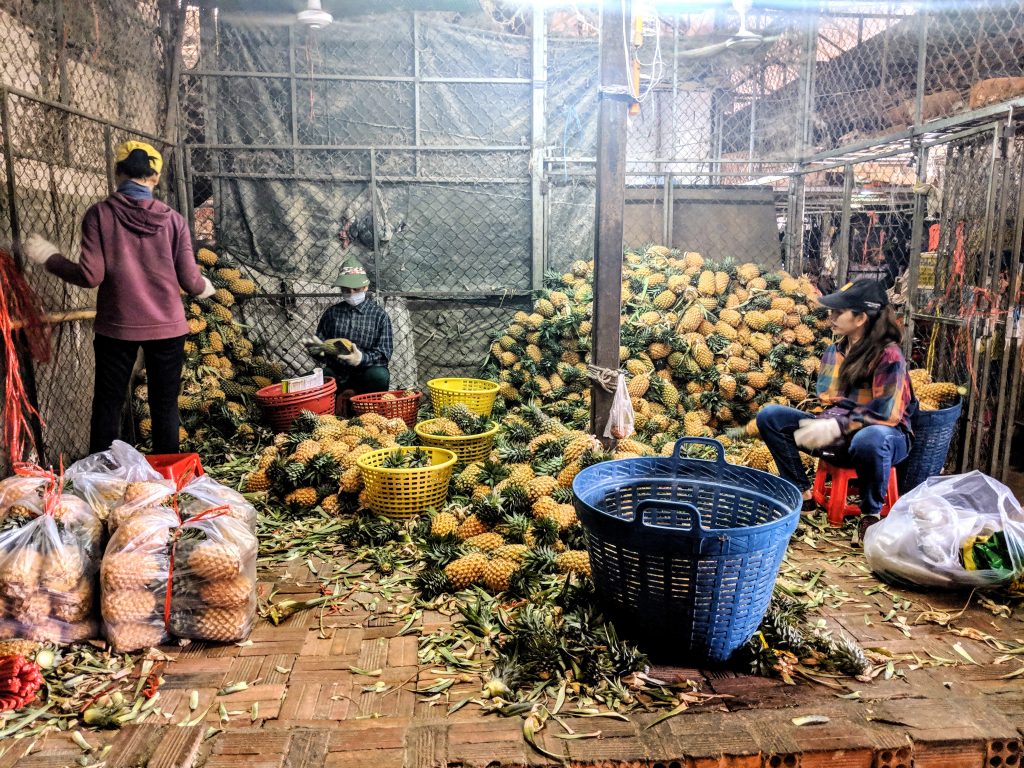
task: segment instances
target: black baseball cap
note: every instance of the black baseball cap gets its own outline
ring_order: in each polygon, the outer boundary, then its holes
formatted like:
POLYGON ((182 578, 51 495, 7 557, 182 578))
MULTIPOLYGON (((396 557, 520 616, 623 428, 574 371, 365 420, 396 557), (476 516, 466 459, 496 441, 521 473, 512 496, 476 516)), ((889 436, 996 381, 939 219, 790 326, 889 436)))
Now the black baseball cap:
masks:
POLYGON ((837 291, 816 299, 819 304, 830 309, 872 313, 878 312, 889 304, 888 295, 882 283, 868 279, 862 279, 847 284, 837 291))

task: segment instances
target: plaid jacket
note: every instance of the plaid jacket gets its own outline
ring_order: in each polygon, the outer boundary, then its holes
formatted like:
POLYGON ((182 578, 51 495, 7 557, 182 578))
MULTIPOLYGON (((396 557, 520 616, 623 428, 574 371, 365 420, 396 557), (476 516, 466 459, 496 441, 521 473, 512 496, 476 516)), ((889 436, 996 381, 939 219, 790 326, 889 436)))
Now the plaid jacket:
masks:
POLYGON ((382 307, 375 301, 369 297, 356 307, 343 302, 330 306, 320 318, 316 332, 321 339, 345 338, 354 343, 362 353, 361 368, 372 366, 387 366, 393 352, 393 333, 390 319, 382 307))
POLYGON ((881 425, 901 428, 911 435, 910 421, 913 393, 905 358, 899 345, 892 342, 886 346, 875 369, 870 385, 845 392, 839 391, 839 370, 845 358, 845 340, 828 347, 823 356, 817 383, 817 395, 827 409, 820 416, 837 419, 844 435, 867 425, 881 425))

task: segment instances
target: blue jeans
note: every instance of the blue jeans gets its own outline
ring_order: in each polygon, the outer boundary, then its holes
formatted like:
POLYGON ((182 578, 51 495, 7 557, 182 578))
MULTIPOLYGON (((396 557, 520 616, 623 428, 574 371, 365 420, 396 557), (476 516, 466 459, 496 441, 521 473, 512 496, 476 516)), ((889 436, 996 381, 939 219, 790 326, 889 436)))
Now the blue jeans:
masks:
MULTIPOLYGON (((856 431, 846 447, 838 451, 840 464, 856 468, 861 499, 861 510, 863 515, 878 515, 884 503, 890 468, 906 459, 910 449, 910 437, 899 428, 871 424, 856 431)), ((812 484, 802 463, 793 435, 802 419, 813 418, 809 414, 787 406, 769 405, 759 410, 756 420, 759 431, 778 465, 780 476, 794 483, 803 492, 809 490, 812 484)))

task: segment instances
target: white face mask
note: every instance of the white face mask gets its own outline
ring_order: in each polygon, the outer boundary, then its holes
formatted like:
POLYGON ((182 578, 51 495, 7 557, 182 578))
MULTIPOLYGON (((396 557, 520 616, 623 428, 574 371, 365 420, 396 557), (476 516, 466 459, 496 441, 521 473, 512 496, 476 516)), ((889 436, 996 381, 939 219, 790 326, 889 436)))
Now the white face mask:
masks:
POLYGON ((347 295, 343 297, 343 300, 351 306, 356 306, 362 303, 366 297, 366 290, 361 292, 347 295))

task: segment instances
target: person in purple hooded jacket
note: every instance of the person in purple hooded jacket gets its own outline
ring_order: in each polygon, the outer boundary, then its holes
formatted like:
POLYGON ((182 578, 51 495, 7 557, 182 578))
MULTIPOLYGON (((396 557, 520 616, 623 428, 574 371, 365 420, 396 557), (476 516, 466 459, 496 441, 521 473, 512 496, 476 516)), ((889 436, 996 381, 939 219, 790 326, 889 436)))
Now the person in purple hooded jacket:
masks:
POLYGON ((90 432, 90 453, 105 450, 119 437, 123 407, 139 346, 143 351, 147 373, 154 453, 178 453, 180 417, 177 402, 181 382, 185 340, 189 330, 179 288, 202 300, 214 294, 214 287, 200 272, 193 253, 189 230, 183 216, 152 196, 161 175, 162 157, 150 144, 129 140, 116 149, 117 192, 86 210, 82 225, 81 250, 77 264, 61 254, 58 247, 36 233, 27 238, 21 249, 28 260, 65 281, 84 288, 97 288, 94 344, 96 368, 90 432))

